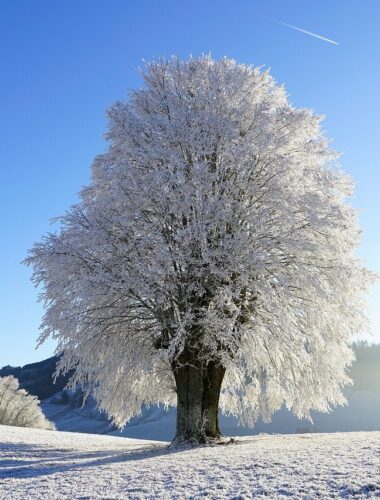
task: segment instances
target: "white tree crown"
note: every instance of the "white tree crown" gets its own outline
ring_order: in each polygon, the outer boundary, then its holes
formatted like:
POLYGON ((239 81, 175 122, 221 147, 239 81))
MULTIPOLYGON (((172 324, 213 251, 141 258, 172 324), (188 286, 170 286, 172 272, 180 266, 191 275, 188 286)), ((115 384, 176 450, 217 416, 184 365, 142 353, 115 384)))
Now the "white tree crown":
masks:
POLYGON ((364 294, 373 278, 355 255, 360 235, 356 212, 346 201, 353 188, 352 180, 335 165, 336 156, 320 128, 321 117, 306 109, 296 109, 290 105, 285 92, 267 72, 226 59, 218 61, 205 57, 183 61, 176 58, 149 63, 143 73, 144 87, 131 93, 128 102, 118 102, 109 109, 108 150, 94 160, 91 183, 81 193, 79 202, 60 218, 61 229, 34 246, 26 262, 34 267, 33 281, 43 286, 42 298, 46 305, 41 342, 51 335, 59 340, 58 350, 64 353, 59 370, 77 369, 71 383, 81 383, 113 418, 115 423, 122 426, 146 404, 176 404, 171 365, 189 344, 205 361, 216 360, 226 366, 226 371, 220 407, 252 425, 259 415, 266 419, 284 404, 299 417, 307 417, 310 410, 328 411, 331 405, 344 403, 341 387, 349 381, 346 370, 353 357, 349 344, 350 337, 366 328, 364 294))

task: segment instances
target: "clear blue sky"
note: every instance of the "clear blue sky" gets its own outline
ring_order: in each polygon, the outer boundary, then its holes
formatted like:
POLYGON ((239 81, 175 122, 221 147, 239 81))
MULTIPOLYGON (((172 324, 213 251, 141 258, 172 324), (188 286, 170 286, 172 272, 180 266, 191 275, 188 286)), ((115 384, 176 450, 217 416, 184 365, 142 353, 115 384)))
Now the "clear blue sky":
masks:
MULTIPOLYGON (((137 69, 143 59, 176 54, 181 57, 210 53, 216 58, 228 56, 245 63, 269 66, 277 81, 285 84, 294 105, 309 107, 326 116, 325 128, 335 148, 343 152, 342 165, 356 180, 356 193, 353 203, 360 208, 363 239, 360 254, 373 270, 380 272, 379 120, 380 116, 380 0, 374 0, 228 0, 59 0, 0 0, 0 107, 1 111, 0 132, 0 206, 2 218, 1 245, 0 366, 7 364, 19 365, 45 358, 53 353, 53 341, 35 351, 36 340, 43 311, 41 304, 37 304, 37 292, 29 281, 30 270, 20 264, 30 246, 50 229, 49 219, 62 214, 76 199, 80 187, 88 182, 92 158, 104 149, 103 135, 106 125, 104 111, 114 100, 127 98, 127 90, 141 84, 137 69), (334 45, 277 23, 274 19, 293 25, 337 41, 340 45, 334 45)), ((374 339, 380 342, 380 287, 371 296, 374 339)))

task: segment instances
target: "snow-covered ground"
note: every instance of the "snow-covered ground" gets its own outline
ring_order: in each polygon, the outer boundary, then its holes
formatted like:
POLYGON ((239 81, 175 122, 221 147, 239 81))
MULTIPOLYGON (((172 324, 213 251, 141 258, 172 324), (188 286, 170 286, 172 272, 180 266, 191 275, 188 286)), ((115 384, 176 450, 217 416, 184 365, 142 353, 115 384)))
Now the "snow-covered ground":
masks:
POLYGON ((278 498, 289 496, 297 498, 340 498, 344 497, 365 498, 380 497, 380 432, 289 435, 265 435, 238 438, 238 444, 182 450, 169 450, 164 442, 137 440, 119 437, 59 432, 0 426, 0 499, 81 499, 104 498, 108 499, 161 498, 232 498, 239 499, 255 497, 278 498))

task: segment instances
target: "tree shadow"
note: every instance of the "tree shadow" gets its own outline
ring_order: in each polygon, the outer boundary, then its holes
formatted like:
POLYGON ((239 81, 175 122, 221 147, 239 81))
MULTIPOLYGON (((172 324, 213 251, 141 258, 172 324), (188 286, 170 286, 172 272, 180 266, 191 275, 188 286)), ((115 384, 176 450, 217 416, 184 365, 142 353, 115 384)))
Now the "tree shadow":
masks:
POLYGON ((118 450, 106 450, 88 451, 82 452, 69 449, 57 449, 34 445, 16 444, 10 444, 2 447, 1 451, 2 455, 0 459, 0 479, 11 478, 31 478, 65 472, 73 470, 78 470, 89 467, 95 467, 125 462, 133 462, 151 458, 170 455, 184 451, 183 449, 170 449, 166 444, 148 445, 143 445, 136 450, 136 444, 130 445, 131 450, 126 449, 118 450), (18 459, 14 459, 15 455, 23 455, 18 459), (5 458, 9 454, 9 459, 5 458))

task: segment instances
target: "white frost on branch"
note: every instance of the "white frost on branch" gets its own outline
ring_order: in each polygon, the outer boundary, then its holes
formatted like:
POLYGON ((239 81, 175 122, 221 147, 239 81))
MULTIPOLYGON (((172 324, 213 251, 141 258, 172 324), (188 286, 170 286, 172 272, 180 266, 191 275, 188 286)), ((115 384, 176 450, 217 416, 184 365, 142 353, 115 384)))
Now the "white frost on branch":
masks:
POLYGON ((310 410, 328 411, 332 405, 345 403, 341 388, 349 381, 346 370, 354 357, 349 346, 350 337, 366 328, 364 295, 373 277, 355 256, 360 234, 356 211, 346 201, 353 188, 352 180, 335 165, 336 156, 320 128, 321 117, 306 109, 292 108, 282 87, 276 85, 269 73, 228 59, 216 61, 204 56, 184 62, 176 58, 149 63, 143 75, 145 86, 131 93, 128 102, 116 102, 109 110, 108 150, 94 160, 91 184, 82 190, 80 202, 60 218, 61 228, 58 234, 50 234, 34 246, 26 262, 34 267, 33 281, 43 287, 42 298, 46 305, 41 342, 50 336, 59 340, 58 351, 64 351, 59 370, 77 369, 71 383, 80 383, 121 426, 140 411, 141 406, 158 403, 167 405, 176 403, 171 365, 187 345, 196 345, 202 357, 221 361, 227 369, 221 399, 221 407, 251 426, 260 414, 265 420, 284 404, 298 416, 308 416, 310 410))
POLYGON ((55 430, 55 425, 45 417, 39 405, 39 401, 37 397, 29 394, 26 390, 20 389, 18 380, 12 376, 0 377, 0 425, 6 425, 35 428, 50 430, 55 430))

